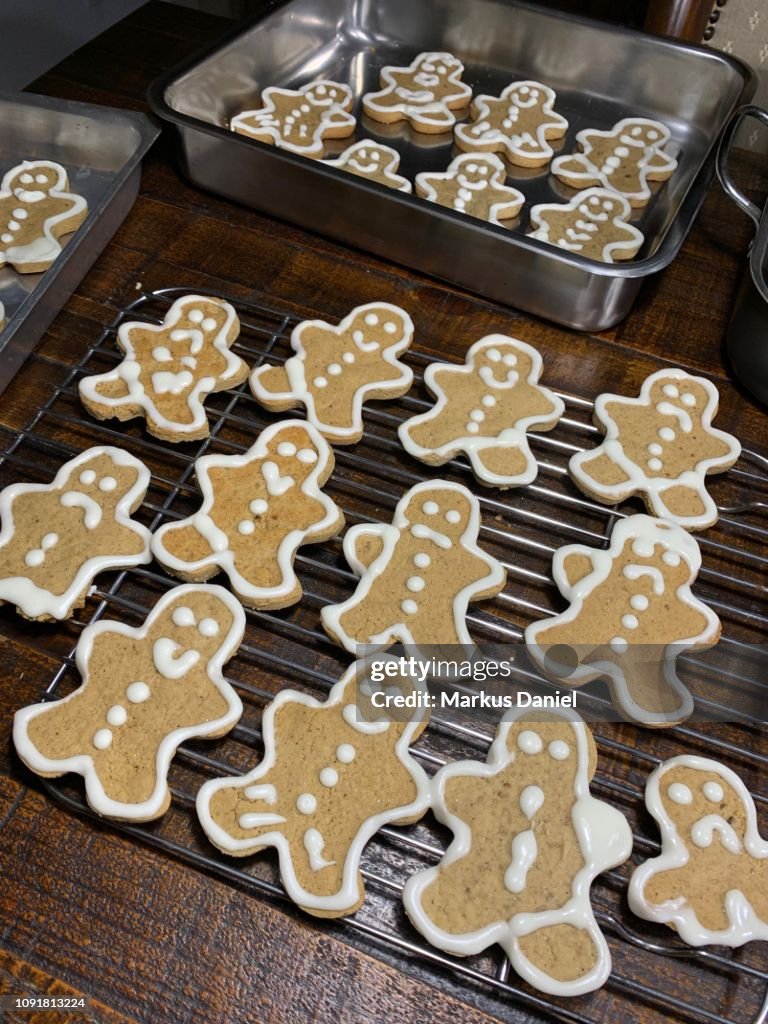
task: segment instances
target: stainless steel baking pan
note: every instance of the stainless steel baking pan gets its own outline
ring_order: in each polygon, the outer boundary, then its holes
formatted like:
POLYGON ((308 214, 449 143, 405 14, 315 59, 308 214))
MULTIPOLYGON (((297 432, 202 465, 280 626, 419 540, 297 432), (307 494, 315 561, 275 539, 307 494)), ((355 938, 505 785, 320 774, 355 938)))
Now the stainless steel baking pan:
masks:
POLYGON ((182 170, 198 185, 510 305, 580 329, 597 331, 615 324, 627 314, 643 280, 670 263, 680 247, 713 177, 715 143, 732 110, 754 91, 754 75, 744 64, 724 54, 503 0, 289 0, 215 48, 154 83, 149 98, 155 112, 176 126, 182 170), (546 170, 509 172, 508 182, 523 190, 528 201, 516 229, 494 226, 230 132, 228 122, 238 111, 259 106, 260 91, 269 84, 293 88, 319 78, 331 78, 352 86, 359 120, 355 138, 370 137, 394 145, 402 155, 400 173, 412 178, 418 171, 444 169, 452 155, 451 136, 417 136, 409 130, 385 128, 360 115, 360 97, 377 86, 381 66, 406 64, 421 50, 451 50, 466 64, 465 80, 479 93, 497 93, 513 79, 534 78, 553 86, 559 94, 558 110, 571 122, 562 150, 570 151, 576 131, 588 127, 606 128, 627 115, 655 117, 669 126, 679 161, 677 172, 658 191, 637 222, 647 239, 637 258, 625 266, 601 264, 530 239, 525 236, 530 205, 574 193, 559 186, 546 170))
POLYGON ((142 159, 160 131, 146 116, 132 112, 21 93, 0 93, 0 176, 23 159, 46 159, 58 162, 66 168, 71 190, 88 199, 88 218, 74 234, 62 238, 63 251, 53 265, 43 274, 20 274, 9 267, 0 268, 0 300, 5 307, 6 325, 0 333, 0 394, 127 215, 138 193, 142 159))

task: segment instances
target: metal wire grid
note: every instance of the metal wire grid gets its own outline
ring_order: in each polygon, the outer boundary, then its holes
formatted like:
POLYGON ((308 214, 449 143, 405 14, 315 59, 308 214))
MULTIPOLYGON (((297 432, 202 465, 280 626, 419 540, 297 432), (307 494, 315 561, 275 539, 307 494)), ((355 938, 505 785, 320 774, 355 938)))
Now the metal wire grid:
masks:
MULTIPOLYGON (((602 991, 571 1001, 556 1001, 521 984, 498 948, 468 959, 454 958, 429 947, 407 922, 399 902, 404 881, 413 872, 438 861, 448 834, 429 817, 413 827, 383 829, 367 847, 362 868, 368 895, 357 915, 324 926, 506 1020, 525 1007, 531 1020, 553 1019, 578 1023, 633 1020, 632 1004, 640 1000, 665 1020, 766 1024, 768 1017, 768 973, 753 945, 734 951, 687 948, 664 930, 632 917, 623 901, 630 864, 601 876, 593 890, 597 919, 611 938, 615 971, 602 991), (673 991, 664 990, 657 953, 676 960, 673 991)), ((286 903, 273 856, 266 854, 233 862, 207 844, 194 816, 194 794, 206 777, 243 772, 258 761, 262 747, 259 716, 275 692, 287 684, 326 694, 349 662, 319 628, 317 610, 351 591, 354 584, 337 540, 300 552, 296 566, 306 586, 301 604, 278 613, 250 612, 245 642, 229 667, 229 679, 244 700, 244 718, 228 737, 214 743, 192 742, 180 749, 171 772, 172 809, 160 822, 135 826, 111 823, 117 829, 243 887, 259 899, 286 903)), ((113 338, 121 322, 137 317, 156 323, 184 289, 171 288, 142 294, 117 316, 59 385, 24 430, 9 436, 0 471, 11 479, 50 479, 58 465, 92 443, 117 443, 144 460, 153 472, 152 484, 140 514, 153 530, 165 521, 184 517, 200 503, 192 478, 195 458, 209 451, 244 451, 271 417, 254 402, 246 386, 207 399, 211 436, 202 442, 171 446, 151 441, 139 421, 125 425, 90 421, 77 399, 77 381, 120 360, 113 338), (83 438, 78 449, 61 434, 83 438)), ((479 492, 483 515, 482 544, 505 563, 510 578, 504 595, 469 616, 470 629, 479 638, 519 642, 523 623, 548 613, 553 603, 549 566, 554 548, 572 540, 604 545, 620 512, 581 497, 567 481, 566 462, 572 452, 594 443, 590 401, 561 392, 567 411, 554 433, 533 439, 541 473, 534 484, 515 492, 479 492)), ((723 619, 725 657, 714 669, 717 684, 726 695, 751 682, 731 669, 732 655, 765 633, 768 617, 758 603, 767 591, 759 582, 768 530, 758 521, 768 505, 768 459, 749 451, 730 473, 718 528, 699 538, 705 562, 697 589, 723 619)), ((704 694, 699 702, 709 714, 740 722, 745 736, 741 742, 687 724, 654 737, 661 756, 642 750, 644 732, 604 726, 594 730, 601 759, 593 791, 620 806, 633 823, 635 860, 654 855, 659 846, 655 829, 641 806, 645 775, 662 760, 683 750, 721 757, 755 782, 768 757, 757 749, 762 734, 758 715, 727 709, 727 701, 704 694)), ((367 410, 365 439, 353 449, 336 449, 337 469, 326 488, 345 510, 348 523, 386 519, 404 490, 425 477, 425 468, 405 456, 396 437, 396 424, 430 404, 421 379, 429 359, 414 352, 408 358, 417 371, 415 388, 397 403, 376 403, 367 410)), ((62 663, 44 693, 47 700, 78 685, 73 649, 82 627, 107 614, 138 623, 166 588, 177 583, 153 566, 100 576, 90 604, 49 638, 62 663)), ((295 319, 265 305, 235 301, 243 329, 234 349, 251 364, 283 362, 295 319)), ((413 752, 430 771, 457 757, 483 758, 494 727, 434 717, 413 752)), ((67 778, 44 784, 51 794, 74 810, 91 815, 78 782, 67 778)), ((598 686, 583 700, 583 717, 600 719, 608 705, 607 691, 598 686)), ((457 459, 438 474, 467 482, 466 464, 457 459)), ((541 681, 520 664, 515 679, 524 685, 541 681)), ((755 793, 758 808, 768 805, 768 795, 755 793)))

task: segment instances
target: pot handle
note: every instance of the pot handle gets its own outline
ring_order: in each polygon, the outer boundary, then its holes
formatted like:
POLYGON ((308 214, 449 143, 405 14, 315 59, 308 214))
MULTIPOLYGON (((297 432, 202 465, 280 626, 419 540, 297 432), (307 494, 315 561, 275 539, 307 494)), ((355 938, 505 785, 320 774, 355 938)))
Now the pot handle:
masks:
POLYGON ((743 120, 748 117, 753 117, 768 127, 768 111, 753 105, 746 105, 739 108, 733 113, 724 130, 719 143, 717 157, 717 174, 723 189, 752 220, 758 228, 763 211, 754 203, 750 201, 736 185, 731 177, 728 165, 728 158, 735 133, 743 120))

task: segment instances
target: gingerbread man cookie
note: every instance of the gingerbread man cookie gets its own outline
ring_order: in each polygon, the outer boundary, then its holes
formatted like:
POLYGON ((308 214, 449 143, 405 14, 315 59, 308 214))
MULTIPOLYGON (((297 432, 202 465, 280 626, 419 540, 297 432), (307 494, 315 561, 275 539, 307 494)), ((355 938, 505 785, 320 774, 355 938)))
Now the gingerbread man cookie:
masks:
POLYGON ((229 349, 239 334, 240 326, 235 310, 229 303, 210 297, 191 295, 176 299, 160 325, 141 322, 125 322, 118 329, 117 342, 124 355, 123 361, 111 371, 81 379, 79 386, 80 399, 87 410, 99 420, 116 418, 122 421, 145 416, 148 431, 155 436, 173 443, 206 438, 210 431, 202 400, 210 393, 235 388, 248 376, 248 366, 229 349))
POLYGON ((433 813, 455 834, 452 844, 437 865, 408 879, 404 892, 405 911, 417 929, 436 947, 463 956, 478 954, 495 943, 501 945, 518 974, 536 989, 559 996, 576 996, 601 987, 611 972, 610 952, 590 906, 590 886, 595 876, 627 860, 632 850, 632 834, 621 812, 591 795, 588 787, 595 771, 597 755, 592 735, 576 713, 556 715, 541 723, 513 712, 502 718, 486 762, 464 761, 448 764, 431 780, 433 813))
POLYGON ((262 432, 252 448, 240 455, 206 455, 196 461, 195 470, 205 501, 198 512, 184 520, 163 525, 153 536, 152 549, 157 559, 173 574, 189 581, 201 582, 224 569, 242 603, 255 608, 283 608, 300 600, 302 589, 293 567, 296 550, 303 544, 326 540, 340 532, 344 524, 344 514, 321 489, 335 465, 332 450, 314 426, 301 421, 291 420, 275 423, 262 432))
POLYGON ((295 353, 282 367, 264 365, 255 369, 251 377, 251 389, 256 399, 267 409, 281 411, 305 405, 308 420, 328 439, 339 444, 355 444, 363 435, 362 409, 367 399, 400 397, 410 389, 413 377, 412 370, 396 358, 410 346, 414 330, 412 320, 404 310, 385 302, 375 302, 355 308, 336 326, 317 320, 301 322, 291 333, 291 346, 295 353))
MULTIPOLYGON (((282 881, 291 899, 309 913, 322 917, 336 917, 356 911, 365 899, 360 866, 363 849, 371 837, 385 824, 408 824, 420 818, 429 806, 429 785, 425 773, 408 751, 426 725, 426 712, 417 709, 409 722, 392 720, 370 706, 370 690, 364 662, 354 663, 323 702, 296 690, 282 690, 265 711, 262 722, 265 757, 248 775, 211 780, 202 787, 197 798, 197 814, 211 842, 228 855, 244 856, 272 846, 278 850, 282 881)), ((408 678, 389 677, 387 683, 407 697, 417 685, 408 678)))
POLYGON ((517 217, 526 199, 519 190, 504 185, 506 170, 501 160, 494 154, 468 153, 457 157, 451 162, 445 172, 436 173, 426 172, 418 174, 415 179, 416 193, 424 198, 459 212, 499 225, 501 221, 517 217))
POLYGON ((438 644, 472 644, 465 621, 469 602, 496 595, 503 589, 506 573, 501 563, 481 550, 477 543, 480 524, 479 501, 463 486, 438 479, 414 485, 401 499, 396 508, 392 524, 360 524, 350 529, 344 537, 344 554, 353 572, 361 579, 354 594, 343 603, 324 607, 320 612, 324 629, 338 643, 355 654, 357 644, 383 646, 396 642, 418 646, 438 644))
POLYGON ((424 371, 425 384, 438 400, 432 409, 401 424, 398 431, 403 446, 413 456, 430 465, 443 465, 460 452, 466 453, 474 472, 481 482, 503 488, 530 483, 537 475, 537 465, 530 451, 526 433, 530 429, 545 430, 553 428, 564 411, 564 402, 538 383, 543 365, 539 353, 529 345, 505 335, 493 334, 475 342, 469 349, 463 367, 434 362, 424 371))
POLYGON ((541 670, 565 686, 576 687, 599 677, 609 678, 614 704, 623 716, 647 726, 662 727, 679 723, 691 715, 694 701, 675 671, 678 657, 692 648, 703 649, 717 643, 721 628, 717 616, 690 592, 701 564, 700 550, 694 538, 674 523, 636 514, 619 521, 613 529, 608 550, 599 550, 580 545, 561 546, 554 554, 553 575, 557 587, 571 605, 565 612, 529 625, 524 637, 529 652, 541 670))
POLYGON ((501 152, 513 164, 525 167, 539 167, 548 163, 554 154, 548 140, 562 138, 568 127, 568 121, 553 110, 557 94, 549 87, 533 80, 512 83, 504 89, 499 98, 488 95, 477 96, 472 103, 472 121, 457 125, 454 131, 457 146, 464 151, 479 152, 501 152))
POLYGON ((661 855, 642 863, 632 874, 628 895, 631 910, 640 917, 672 927, 692 947, 712 944, 736 947, 755 940, 768 941, 768 844, 758 833, 755 802, 740 777, 730 769, 714 760, 685 754, 664 762, 650 775, 646 788, 646 805, 659 826, 662 838, 661 855))
POLYGON ((449 129, 457 122, 453 111, 468 106, 473 90, 460 81, 464 68, 461 62, 450 53, 438 52, 420 53, 407 67, 386 66, 380 71, 381 90, 363 95, 363 110, 373 120, 386 124, 406 120, 415 131, 427 134, 439 133, 449 129))
POLYGON ((664 148, 670 139, 670 130, 661 123, 644 118, 624 118, 607 131, 586 129, 577 133, 576 140, 581 152, 557 157, 552 164, 552 173, 566 184, 579 189, 589 186, 600 186, 613 190, 626 198, 632 207, 642 207, 650 200, 651 193, 648 183, 669 179, 678 163, 664 148))
POLYGON ((307 157, 322 158, 325 139, 343 138, 352 134, 357 120, 350 112, 353 102, 352 90, 347 86, 326 79, 305 85, 298 90, 269 87, 262 92, 262 108, 245 111, 231 119, 231 129, 237 133, 307 157))
POLYGON ((170 763, 178 746, 191 737, 220 737, 232 728, 243 712, 240 699, 222 675, 222 666, 238 648, 245 628, 245 614, 236 599, 220 586, 182 586, 166 592, 141 627, 136 628, 103 619, 85 628, 76 649, 77 666, 83 680, 82 685, 64 699, 23 708, 15 715, 13 737, 19 756, 32 771, 45 777, 57 777, 71 771, 84 776, 87 801, 97 813, 120 820, 147 821, 165 814, 171 799, 167 779, 170 763))
POLYGON ((569 470, 574 480, 583 491, 598 500, 611 504, 640 493, 650 512, 678 523, 690 531, 701 530, 715 523, 718 517, 717 507, 706 489, 706 475, 726 470, 736 462, 741 452, 740 442, 731 435, 712 427, 712 420, 717 411, 719 395, 714 385, 704 378, 690 375, 681 369, 661 369, 645 379, 638 398, 628 398, 613 394, 602 394, 595 401, 595 423, 605 434, 605 439, 596 449, 578 453, 570 459, 569 470))
POLYGON ((338 168, 352 174, 403 192, 411 193, 412 189, 411 182, 397 173, 400 161, 400 154, 394 148, 366 139, 354 143, 342 152, 337 159, 325 161, 325 165, 338 168))
POLYGON ((636 255, 644 240, 643 232, 627 222, 632 212, 627 199, 608 189, 594 188, 581 192, 566 204, 545 203, 534 206, 530 213, 531 230, 528 236, 589 258, 608 263, 630 259, 636 255))
POLYGON ((48 160, 24 161, 6 173, 0 185, 0 268, 7 263, 20 273, 35 273, 47 270, 61 253, 60 237, 76 230, 86 218, 88 211, 86 200, 81 196, 68 192, 69 186, 66 170, 59 164, 48 160))
POLYGON ((149 530, 130 517, 143 501, 151 478, 146 466, 127 452, 109 446, 90 448, 62 466, 50 484, 13 484, 0 492, 0 601, 14 604, 22 615, 34 620, 65 619, 83 604, 95 575, 109 569, 146 564, 151 560, 149 530))

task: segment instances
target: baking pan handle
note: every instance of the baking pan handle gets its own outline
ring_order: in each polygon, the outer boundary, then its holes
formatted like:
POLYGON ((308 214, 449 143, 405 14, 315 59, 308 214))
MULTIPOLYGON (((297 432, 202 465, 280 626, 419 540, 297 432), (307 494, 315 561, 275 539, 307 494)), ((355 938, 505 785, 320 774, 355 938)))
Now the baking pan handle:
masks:
POLYGON ((724 130, 719 143, 717 158, 717 174, 723 189, 752 220, 759 227, 762 213, 761 209, 747 198, 736 185, 731 177, 728 165, 728 160, 733 139, 738 128, 743 120, 748 117, 753 117, 768 127, 768 111, 753 105, 746 105, 737 109, 731 117, 724 130))

